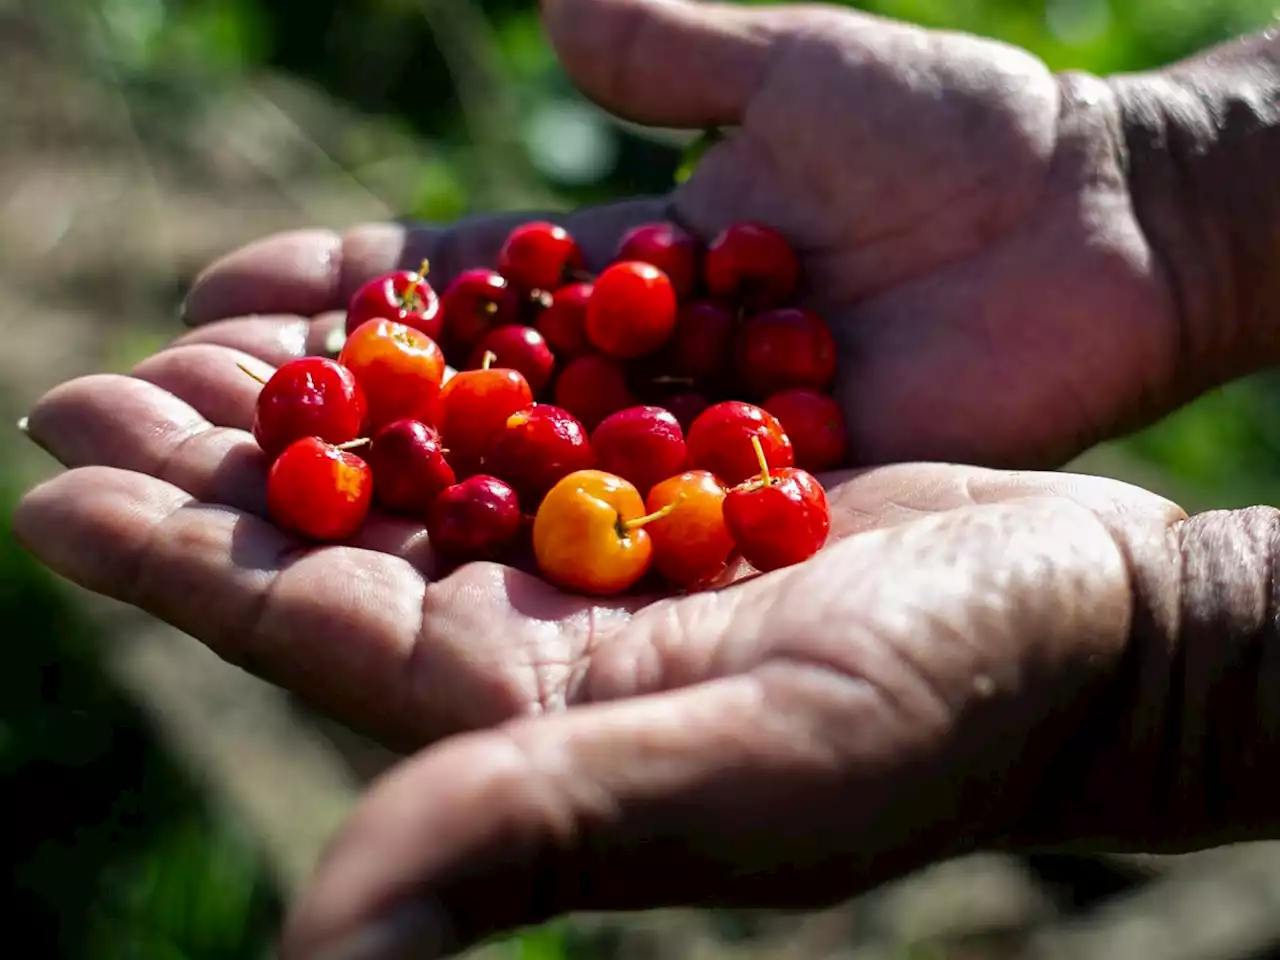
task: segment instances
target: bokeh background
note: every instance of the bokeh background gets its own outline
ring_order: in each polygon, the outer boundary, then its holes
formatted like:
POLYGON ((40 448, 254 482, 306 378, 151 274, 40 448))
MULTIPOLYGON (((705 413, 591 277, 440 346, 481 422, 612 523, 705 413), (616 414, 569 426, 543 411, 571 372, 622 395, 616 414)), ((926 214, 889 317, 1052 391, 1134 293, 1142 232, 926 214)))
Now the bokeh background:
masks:
MULTIPOLYGON (((274 230, 410 214, 440 221, 479 210, 571 205, 669 186, 689 136, 620 125, 579 98, 544 46, 533 2, 512 0, 0 0, 0 422, 13 422, 39 394, 64 378, 97 370, 123 371, 180 330, 174 311, 196 270, 221 252, 274 230)), ((8 919, 3 955, 84 960, 220 960, 267 957, 281 909, 366 778, 388 758, 212 657, 191 640, 137 613, 54 582, 4 532, 0 542, 0 902, 8 919)), ((1280 958, 1280 851, 1262 843, 1180 858, 974 857, 941 865, 830 910, 804 915, 663 912, 637 917, 580 917, 483 947, 484 957, 563 958, 1089 958, 1280 958)), ((1154 67, 1270 21, 1274 0, 871 0, 853 6, 927 25, 962 29, 1028 46, 1055 67, 1110 72, 1154 67)), ((1280 498, 1280 381, 1264 375, 1214 393, 1139 435, 1091 452, 1074 467, 1133 480, 1175 497, 1193 510, 1280 498)), ((55 468, 14 429, 0 430, 4 524, 21 489, 55 468)))

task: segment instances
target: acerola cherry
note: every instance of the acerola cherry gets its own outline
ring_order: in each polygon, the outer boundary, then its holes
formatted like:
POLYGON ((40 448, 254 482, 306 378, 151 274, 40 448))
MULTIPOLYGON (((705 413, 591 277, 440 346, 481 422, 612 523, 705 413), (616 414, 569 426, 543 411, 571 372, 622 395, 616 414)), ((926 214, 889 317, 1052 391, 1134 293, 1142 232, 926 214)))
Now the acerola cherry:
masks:
POLYGON ((374 435, 364 457, 372 469, 377 500, 388 510, 425 518, 431 504, 439 493, 456 482, 455 473, 447 461, 437 431, 417 420, 403 419, 386 425, 374 435))
POLYGON ((533 402, 533 394, 524 376, 514 369, 493 367, 493 355, 488 353, 481 369, 459 371, 441 390, 437 406, 438 428, 455 469, 465 473, 480 463, 482 458, 511 415, 533 402))
POLYGON ((791 307, 758 314, 749 318, 741 329, 736 347, 735 358, 739 379, 759 398, 780 390, 795 387, 825 388, 835 375, 837 364, 836 344, 827 323, 815 312, 803 308, 791 307))
POLYGON ((663 405, 675 416, 686 436, 693 423, 700 414, 708 408, 710 404, 706 397, 699 393, 687 391, 672 395, 663 401, 663 405))
POLYGON ((724 520, 723 507, 726 490, 717 478, 707 471, 697 470, 679 474, 654 485, 646 499, 647 512, 657 513, 670 506, 672 510, 668 515, 654 521, 646 527, 653 543, 653 567, 672 585, 686 589, 697 589, 711 583, 723 574, 735 545, 724 520))
POLYGON ((487 473, 502 479, 514 487, 526 512, 535 513, 543 497, 562 478, 575 471, 592 467, 595 459, 586 430, 572 414, 562 408, 548 404, 532 404, 510 415, 484 455, 481 468, 487 473))
POLYGON ((314 437, 304 437, 291 444, 275 460, 267 476, 267 502, 269 515, 275 525, 289 532, 311 540, 326 542, 346 540, 359 530, 368 512, 373 494, 373 476, 368 464, 355 454, 314 437))
POLYGON ((830 528, 829 505, 821 484, 808 472, 790 467, 770 468, 758 437, 752 436, 751 442, 760 467, 760 476, 729 489, 723 504, 725 522, 743 558, 760 572, 764 573, 802 562, 815 554, 826 543, 830 528))
POLYGON ((843 465, 847 446, 847 430, 841 407, 831 396, 811 389, 795 388, 775 393, 762 403, 762 407, 774 415, 793 444, 795 465, 814 474, 843 465))
POLYGON ((465 354, 489 332, 520 320, 522 301, 519 291, 509 285, 504 277, 489 269, 472 269, 460 273, 441 296, 441 312, 444 336, 451 348, 455 346, 465 354))
POLYGON ((441 332, 440 298, 427 280, 428 263, 424 260, 418 271, 397 271, 385 274, 370 280, 357 290, 349 302, 345 327, 348 335, 368 320, 383 319, 398 322, 422 331, 433 339, 439 340, 441 332))
POLYGON ((568 360, 592 352, 586 333, 586 307, 594 289, 593 283, 577 282, 560 288, 550 295, 549 302, 537 317, 536 326, 558 358, 568 360))
POLYGON ((732 354, 733 338, 736 321, 735 315, 724 305, 711 301, 693 301, 682 306, 666 351, 671 370, 674 374, 700 381, 715 381, 721 379, 728 371, 732 354))
POLYGON ((496 359, 491 363, 495 366, 517 370, 523 375, 534 393, 539 394, 550 381, 554 368, 556 359, 542 334, 532 327, 511 325, 491 331, 481 342, 472 356, 470 365, 474 368, 482 366, 485 353, 492 353, 496 359))
POLYGON ((778 420, 771 414, 757 406, 739 401, 724 401, 710 407, 697 417, 688 431, 686 439, 691 467, 705 469, 711 472, 727 485, 733 485, 744 481, 758 472, 758 463, 750 443, 752 436, 759 439, 770 462, 780 468, 794 465, 794 451, 791 443, 778 420))
POLYGON ((432 406, 443 379, 446 360, 436 342, 419 330, 388 320, 370 320, 359 327, 348 337, 337 361, 350 370, 363 389, 368 405, 367 429, 374 431, 397 419, 408 418, 429 422, 432 406))
POLYGON ((448 559, 459 562, 498 559, 517 542, 524 522, 515 491, 500 479, 484 475, 474 475, 442 491, 428 511, 427 530, 432 549, 448 559))
POLYGON ((333 443, 341 443, 361 437, 367 413, 367 405, 364 393, 352 372, 333 360, 320 357, 303 357, 284 364, 265 382, 257 400, 252 432, 257 444, 272 459, 297 439, 312 436, 333 443))
POLYGON ((701 264, 701 247, 697 239, 675 224, 666 221, 636 226, 622 237, 614 261, 642 261, 656 267, 668 276, 678 298, 686 299, 692 295, 699 280, 701 264))
POLYGON ((626 359, 640 357, 655 351, 667 341, 675 325, 679 305, 671 282, 664 273, 649 264, 636 262, 619 262, 609 267, 596 278, 593 292, 587 304, 586 329, 588 339, 596 348, 609 355, 626 359))
POLYGON ((635 486, 643 497, 658 482, 680 472, 684 468, 687 457, 685 438, 676 417, 664 408, 653 406, 636 406, 614 413, 601 422, 591 434, 591 444, 599 469, 620 476, 635 486))
POLYGON ((625 369, 616 359, 590 354, 577 358, 566 365, 557 378, 554 386, 555 404, 573 413, 587 430, 592 430, 610 414, 638 404, 638 400, 629 387, 625 369))
POLYGON ((799 263, 795 252, 788 241, 774 229, 761 223, 744 222, 731 225, 719 234, 708 247, 704 263, 704 275, 708 290, 713 296, 752 312, 778 307, 787 302, 797 290, 799 279, 799 263))
POLYGON ((574 238, 561 226, 547 222, 537 221, 518 226, 509 234, 498 256, 498 270, 512 285, 527 292, 556 290, 573 279, 583 266, 582 255, 574 238))

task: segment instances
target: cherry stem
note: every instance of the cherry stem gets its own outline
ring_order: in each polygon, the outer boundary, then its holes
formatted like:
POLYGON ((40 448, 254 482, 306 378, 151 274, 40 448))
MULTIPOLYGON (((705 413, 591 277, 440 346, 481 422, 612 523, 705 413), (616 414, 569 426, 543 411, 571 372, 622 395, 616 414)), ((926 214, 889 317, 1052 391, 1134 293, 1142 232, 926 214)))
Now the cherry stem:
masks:
POLYGON ((418 289, 429 273, 429 260, 424 258, 421 263, 415 277, 406 288, 401 297, 402 306, 408 308, 416 295, 418 289))
POLYGON ((758 435, 753 434, 750 439, 758 462, 761 468, 761 484, 766 487, 772 486, 772 480, 769 465, 762 445, 758 435))
POLYGON ((342 451, 346 451, 359 448, 371 442, 370 438, 360 438, 334 445, 335 449, 342 451))
POLYGON ((620 520, 618 526, 620 531, 624 534, 670 515, 686 498, 686 494, 682 491, 673 501, 660 509, 644 516, 624 521, 620 520))
POLYGON ((236 363, 240 370, 262 385, 266 384, 267 380, 248 368, 242 363, 236 363))
POLYGON ((481 370, 488 371, 491 367, 497 360, 497 356, 492 350, 486 350, 482 358, 481 370))

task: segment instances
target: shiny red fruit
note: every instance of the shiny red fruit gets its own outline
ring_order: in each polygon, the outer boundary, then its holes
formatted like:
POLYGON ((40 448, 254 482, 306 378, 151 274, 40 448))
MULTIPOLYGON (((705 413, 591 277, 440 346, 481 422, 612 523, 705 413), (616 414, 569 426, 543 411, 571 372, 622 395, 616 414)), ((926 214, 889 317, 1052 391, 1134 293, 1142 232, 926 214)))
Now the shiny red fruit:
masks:
POLYGON ((482 461, 481 470, 508 482, 517 492, 526 513, 535 514, 544 496, 558 482, 570 473, 593 467, 595 460, 586 429, 571 413, 558 406, 540 403, 531 405, 510 415, 502 430, 493 440, 482 461))
POLYGON ((737 319, 733 312, 722 304, 706 300, 687 303, 681 307, 666 352, 671 371, 675 375, 701 382, 721 380, 730 370, 737 319))
POLYGON ((636 261, 647 263, 657 268, 667 275, 678 297, 682 300, 692 296, 700 279, 702 250, 699 241, 674 223, 658 222, 637 226, 624 235, 614 258, 615 262, 636 261))
POLYGON ((696 589, 710 584, 724 573, 735 545, 725 523, 722 506, 727 492, 720 481, 707 471, 696 470, 675 475, 656 484, 646 497, 646 510, 653 515, 674 504, 671 513, 653 521, 647 527, 653 546, 653 565, 664 579, 673 585, 685 589, 696 589))
POLYGON ((542 334, 530 326, 510 325, 491 331, 479 344, 470 358, 470 367, 481 368, 486 353, 492 353, 496 359, 491 362, 493 366, 514 369, 524 376, 534 394, 539 394, 550 381, 555 365, 556 359, 542 334))
POLYGON ((405 419, 389 423, 374 435, 364 457, 372 469, 377 500, 388 510, 424 518, 431 504, 439 493, 456 482, 456 475, 446 459, 438 432, 420 421, 405 419))
POLYGON ((797 255, 788 241, 774 229, 761 223, 744 222, 729 226, 716 237, 709 246, 704 261, 704 277, 708 291, 713 296, 749 311, 754 312, 782 306, 794 296, 798 287, 800 270, 797 255))
POLYGON ((382 275, 371 280, 358 289, 349 301, 345 329, 348 336, 366 321, 378 319, 390 320, 418 329, 433 339, 438 340, 441 334, 441 314, 439 297, 427 279, 425 261, 419 271, 398 271, 382 275))
POLYGON ((837 351, 835 341, 825 320, 815 312, 803 308, 789 307, 757 314, 747 319, 739 333, 735 351, 735 364, 739 379, 755 396, 760 397, 791 387, 806 387, 822 390, 831 383, 837 369, 837 351))
MULTIPOLYGON (((762 468, 758 476, 730 489, 725 498, 723 507, 726 524, 743 558, 758 570, 765 573, 802 562, 810 558, 826 543, 830 529, 829 505, 821 484, 808 472, 790 467, 770 468, 767 463, 761 463, 762 468)), ((765 460, 761 452, 757 461, 765 460)))
POLYGON ((771 414, 755 405, 739 401, 724 401, 709 407, 694 421, 686 436, 690 466, 710 471, 728 486, 743 482, 759 472, 759 465, 751 443, 752 436, 759 438, 770 465, 776 467, 794 466, 794 450, 779 421, 771 414))
POLYGON ((459 562, 498 559, 517 542, 524 522, 516 493, 508 484, 491 476, 475 475, 449 487, 439 494, 428 512, 427 529, 432 549, 446 558, 459 562))
POLYGON ((663 406, 675 416, 686 435, 697 417, 711 405, 708 399, 702 394, 691 391, 685 391, 670 396, 664 399, 663 406))
POLYGON ((555 404, 567 410, 577 417, 587 430, 592 430, 610 414, 639 403, 629 386, 625 369, 621 363, 615 359, 594 354, 590 354, 571 361, 557 377, 554 388, 555 404))
POLYGON ((445 341, 452 347, 457 347, 464 354, 492 330, 520 321, 522 301, 519 290, 512 287, 504 277, 489 269, 472 269, 460 273, 442 294, 440 310, 445 341))
POLYGON ((389 320, 371 320, 361 325, 348 337, 337 361, 350 370, 363 389, 368 407, 366 430, 374 431, 397 419, 408 418, 428 422, 444 376, 445 362, 443 354, 435 341, 417 329, 389 320))
POLYGON ((592 295, 587 303, 586 330, 589 341, 604 354, 626 359, 640 357, 655 351, 668 340, 675 326, 678 304, 672 284, 665 274, 651 265, 637 262, 620 262, 609 267, 596 278, 592 295))
POLYGON ((259 394, 252 431, 256 442, 268 456, 274 458, 295 441, 310 435, 332 443, 343 443, 361 437, 368 411, 365 395, 352 372, 333 360, 319 357, 305 357, 285 363, 267 380, 259 394))
POLYGON ((550 296, 550 301, 537 317, 536 325, 555 354, 563 362, 591 352, 592 348, 586 334, 586 316, 587 304, 594 290, 593 283, 577 282, 561 287, 550 296))
POLYGON ((527 292, 540 291, 547 292, 556 290, 572 280, 583 268, 583 257, 575 240, 563 227, 547 222, 537 221, 516 227, 508 236, 498 255, 498 272, 504 276, 510 284, 527 292))
POLYGON ((360 529, 368 512, 373 496, 373 476, 368 464, 358 456, 314 437, 305 437, 288 446, 274 461, 267 478, 267 502, 269 516, 274 524, 284 530, 307 539, 322 542, 334 542, 348 539, 360 529))
POLYGON ((799 468, 815 473, 833 469, 844 465, 847 451, 847 430, 841 406, 830 395, 805 388, 793 388, 773 394, 762 403, 762 407, 774 415, 793 444, 795 464, 799 468))
POLYGON ((512 414, 534 402, 533 393, 525 377, 516 370, 489 366, 481 369, 460 371, 446 383, 440 394, 437 408, 438 426, 455 471, 465 473, 475 469, 512 414))
POLYGON ((591 445, 596 457, 598 469, 621 477, 635 486, 643 498, 655 484, 681 472, 686 465, 687 451, 683 432, 675 416, 664 408, 653 406, 636 406, 614 413, 601 422, 591 434, 591 445))

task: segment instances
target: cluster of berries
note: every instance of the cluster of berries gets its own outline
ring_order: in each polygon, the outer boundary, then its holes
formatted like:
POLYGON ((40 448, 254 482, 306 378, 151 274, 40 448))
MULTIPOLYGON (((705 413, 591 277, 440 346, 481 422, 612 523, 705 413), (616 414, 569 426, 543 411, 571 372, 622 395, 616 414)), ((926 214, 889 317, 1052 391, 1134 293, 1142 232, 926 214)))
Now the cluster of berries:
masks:
POLYGON ((496 268, 461 272, 440 295, 428 282, 428 265, 380 276, 356 291, 348 306, 345 342, 336 360, 311 356, 289 362, 262 384, 252 432, 271 462, 267 507, 278 526, 314 541, 342 541, 359 531, 372 504, 425 521, 434 552, 454 562, 507 558, 528 547, 543 578, 566 589, 600 596, 627 591, 652 571, 673 588, 698 589, 718 581, 736 556, 765 572, 806 560, 826 543, 830 522, 827 499, 813 473, 842 463, 847 438, 840 408, 827 392, 836 372, 836 347, 822 317, 792 304, 800 273, 795 252, 775 230, 758 223, 734 224, 705 246, 673 223, 652 223, 629 231, 606 270, 589 276, 576 241, 562 226, 537 221, 513 229, 501 250, 496 268))

